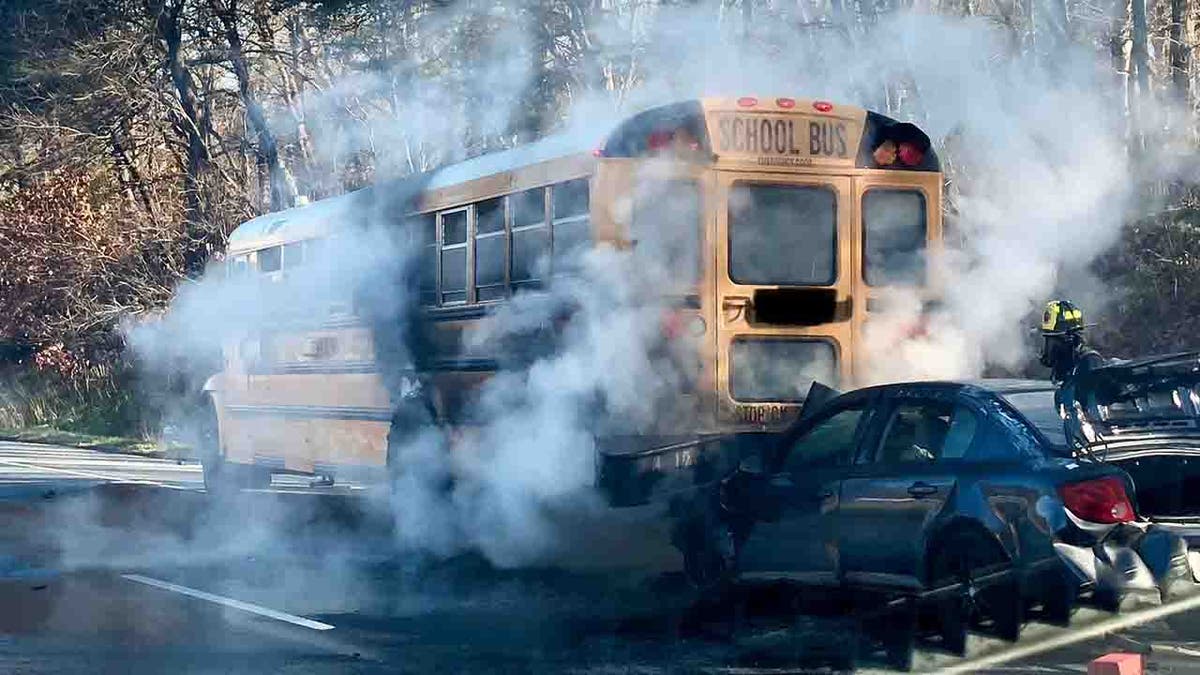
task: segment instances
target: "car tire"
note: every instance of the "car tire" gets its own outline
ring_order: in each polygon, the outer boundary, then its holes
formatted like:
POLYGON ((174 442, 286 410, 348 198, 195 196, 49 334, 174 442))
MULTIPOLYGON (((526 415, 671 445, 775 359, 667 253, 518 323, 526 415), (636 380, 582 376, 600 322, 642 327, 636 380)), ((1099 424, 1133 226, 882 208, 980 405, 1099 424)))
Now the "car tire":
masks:
POLYGON ((1034 587, 1042 607, 1040 619, 1045 622, 1062 627, 1068 626, 1079 599, 1079 585, 1062 566, 1053 566, 1039 575, 1038 574, 1034 587))
POLYGON ((1010 642, 1017 640, 1024 618, 1025 601, 1019 578, 1006 554, 990 535, 970 529, 959 529, 938 540, 931 551, 929 572, 930 588, 943 590, 934 599, 939 630, 943 646, 952 653, 965 656, 967 631, 971 629, 985 629, 995 636, 1010 642))

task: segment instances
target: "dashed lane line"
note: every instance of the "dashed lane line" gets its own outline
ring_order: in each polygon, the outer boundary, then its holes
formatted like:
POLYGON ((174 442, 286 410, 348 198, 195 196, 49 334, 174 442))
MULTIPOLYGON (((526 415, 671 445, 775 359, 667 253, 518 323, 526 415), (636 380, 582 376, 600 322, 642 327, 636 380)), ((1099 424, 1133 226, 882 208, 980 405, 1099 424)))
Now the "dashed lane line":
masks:
POLYGON ((275 610, 265 607, 214 594, 156 579, 136 574, 122 574, 123 579, 178 593, 217 604, 319 631, 333 630, 334 626, 329 624, 275 610))

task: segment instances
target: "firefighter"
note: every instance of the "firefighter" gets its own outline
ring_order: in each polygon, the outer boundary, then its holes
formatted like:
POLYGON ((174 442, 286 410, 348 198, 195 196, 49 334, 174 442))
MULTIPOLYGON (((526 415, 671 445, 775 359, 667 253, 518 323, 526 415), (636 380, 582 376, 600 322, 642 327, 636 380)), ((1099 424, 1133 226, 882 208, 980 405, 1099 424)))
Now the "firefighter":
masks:
POLYGON ((1076 380, 1078 376, 1091 370, 1105 365, 1106 361, 1097 351, 1087 346, 1083 336, 1084 323, 1081 310, 1068 300, 1054 300, 1047 303, 1043 313, 1041 329, 1043 337, 1043 345, 1040 362, 1051 369, 1051 379, 1057 386, 1055 393, 1055 408, 1063 421, 1065 434, 1072 442, 1087 446, 1093 439, 1090 430, 1079 410, 1080 403, 1076 401, 1076 380))
POLYGON ((1039 359, 1041 364, 1051 369, 1051 380, 1061 386, 1081 373, 1103 365, 1106 361, 1097 351, 1087 346, 1083 336, 1084 323, 1081 310, 1068 300, 1053 300, 1046 304, 1042 319, 1041 330, 1043 338, 1043 347, 1039 359))

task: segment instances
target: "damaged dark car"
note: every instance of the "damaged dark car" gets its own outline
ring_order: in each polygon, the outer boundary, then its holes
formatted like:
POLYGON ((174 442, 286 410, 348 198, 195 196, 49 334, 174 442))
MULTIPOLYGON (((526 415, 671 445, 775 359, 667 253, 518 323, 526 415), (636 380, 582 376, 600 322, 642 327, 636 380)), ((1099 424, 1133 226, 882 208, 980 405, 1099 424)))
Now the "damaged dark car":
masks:
POLYGON ((1200 528, 1200 356, 1189 354, 1119 363, 1092 371, 1056 402, 1055 388, 1049 382, 1014 380, 908 383, 867 388, 840 395, 816 384, 798 421, 742 460, 738 469, 693 497, 679 513, 673 536, 692 581, 710 593, 747 583, 782 582, 869 590, 921 599, 923 615, 934 617, 932 629, 947 650, 963 653, 968 628, 1015 641, 1024 622, 1031 617, 1065 625, 1076 602, 1083 597, 1114 609, 1131 598, 1161 603, 1195 586, 1200 528))

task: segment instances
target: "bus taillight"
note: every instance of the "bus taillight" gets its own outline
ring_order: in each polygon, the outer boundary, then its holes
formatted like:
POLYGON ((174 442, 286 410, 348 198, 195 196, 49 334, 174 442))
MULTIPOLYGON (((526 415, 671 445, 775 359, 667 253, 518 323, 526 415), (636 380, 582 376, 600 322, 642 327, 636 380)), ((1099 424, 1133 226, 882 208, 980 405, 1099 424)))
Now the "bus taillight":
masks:
POLYGON ((901 163, 910 167, 915 167, 920 165, 924 159, 924 152, 916 143, 910 142, 901 142, 898 147, 897 155, 901 163))
POLYGON ((892 140, 886 140, 873 150, 872 156, 876 166, 881 168, 891 166, 898 162, 906 167, 916 167, 921 165, 924 160, 924 151, 916 142, 906 141, 898 143, 892 140))
POLYGON ((930 139, 917 127, 911 123, 894 121, 874 113, 868 113, 868 122, 858 160, 858 166, 868 168, 931 171, 938 170, 936 155, 932 149, 930 139))
POLYGON ((876 166, 881 168, 893 165, 897 161, 898 149, 896 143, 891 140, 885 140, 873 150, 872 157, 876 166))

